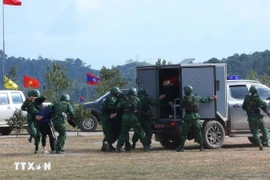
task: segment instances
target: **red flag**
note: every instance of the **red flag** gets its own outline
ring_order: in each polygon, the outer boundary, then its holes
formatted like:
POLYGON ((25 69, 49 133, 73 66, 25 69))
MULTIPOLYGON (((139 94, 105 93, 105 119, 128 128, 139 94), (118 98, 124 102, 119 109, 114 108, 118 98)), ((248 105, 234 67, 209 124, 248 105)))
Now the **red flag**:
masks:
POLYGON ((22 2, 21 4, 21 1, 17 0, 3 0, 3 4, 8 5, 21 6, 22 2))
POLYGON ((40 86, 40 85, 39 81, 33 78, 26 76, 24 76, 24 87, 31 88, 39 88, 40 86))

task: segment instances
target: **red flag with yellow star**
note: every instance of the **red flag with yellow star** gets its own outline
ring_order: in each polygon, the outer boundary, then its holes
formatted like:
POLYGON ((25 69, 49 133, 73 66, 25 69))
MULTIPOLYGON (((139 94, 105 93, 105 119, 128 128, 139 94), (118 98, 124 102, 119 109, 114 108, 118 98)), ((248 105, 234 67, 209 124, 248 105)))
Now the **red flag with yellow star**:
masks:
POLYGON ((40 86, 40 85, 39 81, 35 79, 28 76, 24 76, 24 85, 23 83, 24 87, 31 88, 39 88, 40 86))

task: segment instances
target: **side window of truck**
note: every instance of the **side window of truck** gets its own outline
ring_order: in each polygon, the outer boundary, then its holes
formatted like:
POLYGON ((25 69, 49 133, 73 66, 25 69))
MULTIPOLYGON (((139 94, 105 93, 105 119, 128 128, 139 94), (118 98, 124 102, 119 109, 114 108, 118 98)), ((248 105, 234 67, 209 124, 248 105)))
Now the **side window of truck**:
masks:
POLYGON ((14 92, 15 93, 10 93, 11 95, 11 97, 13 104, 22 104, 23 102, 23 100, 20 93, 14 92))
POLYGON ((239 85, 237 86, 230 86, 231 96, 235 99, 244 99, 245 97, 248 93, 248 89, 246 85, 239 85))
POLYGON ((0 96, 0 105, 8 105, 9 104, 8 95, 7 93, 1 93, 0 96))
POLYGON ((263 87, 258 87, 258 92, 261 98, 261 99, 265 99, 270 100, 270 90, 263 87))

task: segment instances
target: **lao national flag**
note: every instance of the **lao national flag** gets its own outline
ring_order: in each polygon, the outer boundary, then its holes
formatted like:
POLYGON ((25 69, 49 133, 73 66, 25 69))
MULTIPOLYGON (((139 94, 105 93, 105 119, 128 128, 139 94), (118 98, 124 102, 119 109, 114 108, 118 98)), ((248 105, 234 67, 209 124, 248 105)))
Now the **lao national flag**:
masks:
POLYGON ((85 101, 85 100, 81 95, 80 97, 80 101, 79 99, 80 103, 86 102, 85 101))
POLYGON ((87 84, 92 85, 98 85, 98 84, 100 80, 100 78, 92 74, 88 73, 86 74, 87 78, 87 84))

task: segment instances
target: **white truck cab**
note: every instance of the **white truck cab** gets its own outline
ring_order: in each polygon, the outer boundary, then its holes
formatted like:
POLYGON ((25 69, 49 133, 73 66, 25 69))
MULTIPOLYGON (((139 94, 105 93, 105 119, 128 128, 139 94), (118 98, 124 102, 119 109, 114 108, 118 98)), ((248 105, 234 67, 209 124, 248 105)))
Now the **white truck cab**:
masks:
POLYGON ((13 116, 13 112, 14 113, 16 109, 20 109, 25 99, 25 97, 22 91, 14 90, 0 90, 0 133, 3 135, 7 135, 11 133, 11 130, 7 124, 8 123, 4 120, 7 119, 8 119, 13 116))

